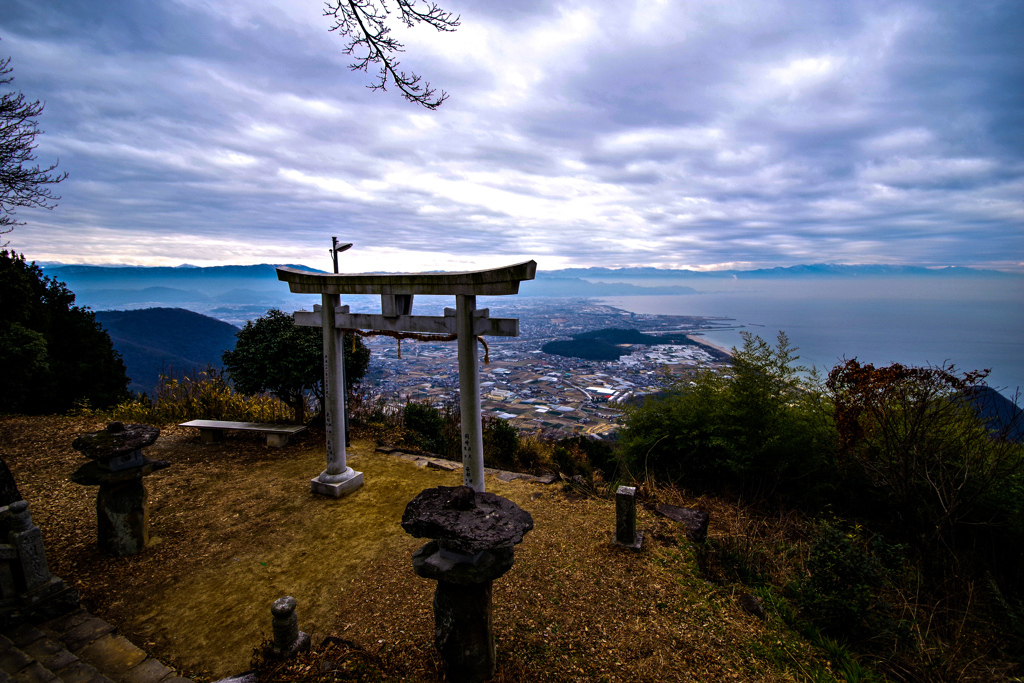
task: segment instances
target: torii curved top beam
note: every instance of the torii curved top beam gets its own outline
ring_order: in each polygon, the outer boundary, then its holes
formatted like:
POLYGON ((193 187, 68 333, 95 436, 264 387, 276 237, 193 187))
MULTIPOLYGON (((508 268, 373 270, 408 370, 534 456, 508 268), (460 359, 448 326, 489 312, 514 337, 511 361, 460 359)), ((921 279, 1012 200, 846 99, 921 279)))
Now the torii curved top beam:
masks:
POLYGON ((404 273, 348 274, 317 273, 286 267, 277 268, 279 281, 288 282, 291 293, 329 294, 481 295, 512 295, 518 293, 520 281, 535 279, 537 263, 531 260, 518 264, 487 270, 445 273, 404 273))

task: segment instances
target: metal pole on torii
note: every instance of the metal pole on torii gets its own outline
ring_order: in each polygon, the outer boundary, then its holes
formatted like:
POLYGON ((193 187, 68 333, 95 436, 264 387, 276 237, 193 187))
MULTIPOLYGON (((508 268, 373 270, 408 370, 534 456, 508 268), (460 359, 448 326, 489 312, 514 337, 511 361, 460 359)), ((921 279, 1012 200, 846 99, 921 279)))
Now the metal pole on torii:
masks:
POLYGON ((284 267, 277 268, 279 280, 287 282, 292 293, 321 293, 323 303, 312 312, 299 311, 293 315, 297 325, 322 327, 324 343, 324 406, 327 437, 327 469, 311 481, 311 491, 338 498, 362 485, 362 474, 347 467, 344 442, 333 438, 333 427, 343 421, 336 388, 344 386, 343 356, 338 342, 341 329, 365 329, 381 331, 457 335, 458 342, 464 483, 478 491, 484 491, 483 455, 479 386, 479 360, 477 356, 477 336, 518 336, 518 319, 490 318, 488 309, 476 309, 477 295, 494 296, 517 294, 520 282, 535 278, 536 262, 530 261, 497 269, 456 273, 355 274, 324 274, 284 267), (412 306, 415 294, 428 295, 455 295, 457 309, 445 308, 443 316, 412 316, 412 306), (349 313, 349 306, 339 306, 341 294, 380 294, 382 314, 349 313))

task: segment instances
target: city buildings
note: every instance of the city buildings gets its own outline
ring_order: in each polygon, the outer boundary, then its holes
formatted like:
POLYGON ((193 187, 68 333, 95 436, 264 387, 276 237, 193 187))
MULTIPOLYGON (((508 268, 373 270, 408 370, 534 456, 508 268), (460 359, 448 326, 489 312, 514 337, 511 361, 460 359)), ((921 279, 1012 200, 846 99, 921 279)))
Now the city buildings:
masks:
MULTIPOLYGON (((545 354, 540 349, 545 343, 577 333, 608 328, 635 329, 651 334, 673 332, 694 334, 724 324, 721 319, 680 316, 638 315, 586 300, 546 299, 519 299, 512 305, 492 306, 493 317, 519 317, 521 337, 487 339, 489 362, 481 366, 481 396, 484 413, 509 421, 524 432, 563 436, 586 433, 604 439, 621 427, 622 404, 659 392, 699 366, 714 368, 728 362, 728 357, 713 348, 698 344, 699 336, 692 336, 696 343, 647 346, 623 346, 624 355, 617 361, 596 361, 545 354)), ((423 401, 438 404, 457 399, 458 387, 456 343, 406 340, 401 342, 401 359, 397 342, 385 336, 365 339, 371 350, 371 368, 363 383, 363 391, 398 402, 423 401)))

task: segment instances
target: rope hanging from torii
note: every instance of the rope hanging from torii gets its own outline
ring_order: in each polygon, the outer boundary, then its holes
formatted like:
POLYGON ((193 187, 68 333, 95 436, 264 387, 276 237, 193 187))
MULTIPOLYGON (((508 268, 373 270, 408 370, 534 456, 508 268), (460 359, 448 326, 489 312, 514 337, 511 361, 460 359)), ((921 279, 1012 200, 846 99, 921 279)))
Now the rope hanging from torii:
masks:
MULTIPOLYGON (((401 359, 401 339, 411 339, 419 341, 426 341, 449 342, 457 340, 458 335, 453 333, 447 335, 410 332, 401 332, 386 330, 373 330, 365 331, 357 329, 349 329, 342 332, 352 332, 352 352, 355 353, 355 334, 362 337, 379 336, 387 336, 396 339, 398 359, 401 359)), ((489 364, 489 348, 484 336, 475 337, 482 345, 484 349, 484 364, 489 364)))

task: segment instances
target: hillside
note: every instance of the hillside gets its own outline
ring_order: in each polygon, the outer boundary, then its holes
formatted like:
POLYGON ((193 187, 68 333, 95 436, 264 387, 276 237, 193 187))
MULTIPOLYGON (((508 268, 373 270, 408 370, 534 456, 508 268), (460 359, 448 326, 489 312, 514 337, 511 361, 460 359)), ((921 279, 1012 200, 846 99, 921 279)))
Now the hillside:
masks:
POLYGON ((292 294, 285 283, 278 281, 275 266, 266 264, 248 266, 188 267, 180 268, 132 266, 114 267, 54 264, 45 268, 46 274, 66 283, 76 294, 76 303, 95 309, 141 309, 157 307, 185 308, 237 325, 261 316, 271 307, 288 311, 302 309, 320 301, 318 296, 292 294))
POLYGON ((177 375, 204 370, 209 366, 222 367, 221 356, 224 351, 233 349, 238 328, 225 322, 180 308, 149 308, 129 311, 96 311, 96 319, 108 332, 116 350, 123 356, 131 382, 130 388, 135 391, 152 393, 162 372, 174 371, 177 375))
POLYGON ((982 421, 986 423, 992 432, 1017 443, 1024 443, 1024 421, 1021 408, 1014 401, 1004 396, 995 389, 987 386, 977 386, 971 388, 966 394, 967 399, 982 421))

